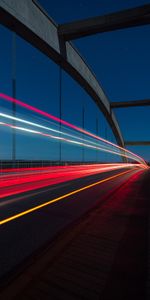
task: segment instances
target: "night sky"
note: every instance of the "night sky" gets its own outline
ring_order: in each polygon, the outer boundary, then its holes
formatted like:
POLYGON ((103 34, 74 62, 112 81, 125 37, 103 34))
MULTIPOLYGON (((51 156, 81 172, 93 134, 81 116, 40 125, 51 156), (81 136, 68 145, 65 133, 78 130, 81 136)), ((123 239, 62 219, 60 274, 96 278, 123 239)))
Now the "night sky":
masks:
MULTIPOLYGON (((95 74, 103 88, 110 101, 123 101, 132 100, 149 99, 150 95, 150 25, 105 33, 79 39, 73 42, 95 74)), ((29 103, 53 114, 59 117, 59 67, 38 51, 25 42, 19 37, 17 37, 16 46, 16 97, 25 102, 29 103)), ((62 78, 62 93, 63 109, 62 118, 72 123, 82 127, 82 111, 85 106, 85 122, 84 127, 91 132, 96 132, 96 118, 98 118, 98 127, 99 135, 108 139, 114 142, 115 140, 112 133, 101 112, 99 112, 95 104, 80 86, 63 71, 62 78)), ((71 1, 67 0, 57 1, 39 0, 40 3, 54 20, 58 23, 63 23, 75 20, 82 19, 116 11, 149 3, 149 1, 99 1, 95 0, 89 1, 71 1)), ((150 140, 150 107, 140 107, 136 108, 116 109, 115 112, 125 140, 150 140)), ((0 46, 0 50, 1 54, 0 59, 1 68, 0 75, 0 91, 12 96, 12 69, 14 68, 12 64, 12 33, 7 29, 0 25, 0 35, 3 42, 0 46)), ((25 156, 32 159, 34 158, 33 154, 40 142, 30 138, 30 143, 32 150, 32 155, 29 151, 27 145, 29 137, 24 136, 24 140, 19 135, 17 139, 18 147, 18 158, 25 156), (24 153, 20 150, 23 143, 25 151, 24 153)), ((47 147, 44 140, 41 152, 41 156, 35 153, 36 158, 43 156, 46 158, 56 159, 59 151, 59 145, 47 147)), ((1 133, 3 140, 2 157, 11 157, 11 134, 7 134, 7 141, 3 132, 1 133)), ((147 160, 150 160, 150 147, 145 146, 127 148, 142 156, 147 160)), ((64 150, 63 159, 74 159, 76 153, 71 146, 67 147, 64 145, 64 150)), ((87 153, 87 159, 95 159, 95 153, 87 153)), ((76 149, 79 160, 82 155, 81 149, 76 149)), ((101 154, 101 158, 106 159, 106 155, 101 154)), ((4 104, 0 102, 0 105, 4 107, 4 104)), ((19 111, 23 115, 25 112, 19 111)), ((7 106, 6 109, 12 109, 7 106)))
MULTIPOLYGON (((75 43, 81 54, 85 57, 87 62, 94 71, 98 79, 105 91, 110 101, 122 101, 144 99, 149 99, 150 95, 150 60, 149 56, 150 50, 150 25, 147 26, 139 27, 95 35, 90 37, 86 37, 73 42, 75 43)), ((118 1, 109 0, 101 1, 94 0, 92 1, 71 1, 67 0, 59 2, 59 9, 56 1, 50 1, 40 0, 41 5, 45 8, 56 22, 61 23, 69 22, 73 20, 77 20, 113 12, 146 4, 149 4, 149 1, 142 0, 118 1)), ((150 113, 150 108, 138 107, 140 108, 118 109, 115 112, 122 130, 123 134, 125 140, 150 140, 150 123, 149 119, 150 113)), ((143 155, 148 159, 150 159, 149 153, 150 147, 131 147, 131 150, 138 152, 143 155)))

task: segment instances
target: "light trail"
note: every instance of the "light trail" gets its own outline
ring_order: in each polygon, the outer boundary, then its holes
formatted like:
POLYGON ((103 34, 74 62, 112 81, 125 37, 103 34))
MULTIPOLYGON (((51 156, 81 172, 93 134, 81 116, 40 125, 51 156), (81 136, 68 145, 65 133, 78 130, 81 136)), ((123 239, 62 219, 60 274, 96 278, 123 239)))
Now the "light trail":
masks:
POLYGON ((4 219, 0 221, 0 225, 3 225, 9 222, 24 216, 28 214, 32 213, 45 207, 62 200, 67 198, 78 193, 93 187, 95 186, 111 180, 124 175, 132 171, 130 170, 126 171, 125 171, 116 175, 114 175, 99 181, 89 185, 83 187, 79 189, 77 189, 73 191, 56 198, 53 199, 42 204, 36 206, 27 210, 23 211, 20 213, 14 215, 10 217, 4 219))
POLYGON ((27 183, 25 182, 41 181, 41 180, 58 178, 61 176, 67 176, 68 181, 70 179, 69 176, 71 171, 71 175, 76 177, 78 178, 81 176, 87 176, 87 174, 93 175, 91 174, 93 174, 111 171, 120 169, 125 168, 132 168, 139 167, 139 164, 131 164, 125 163, 127 164, 122 164, 100 165, 91 165, 81 166, 79 165, 74 168, 71 166, 67 166, 62 169, 61 168, 55 169, 52 170, 51 167, 44 169, 46 168, 41 168, 39 173, 39 170, 35 168, 35 170, 31 169, 32 170, 28 169, 26 172, 23 170, 19 170, 18 169, 16 173, 11 173, 5 174, 1 176, 0 184, 0 188, 2 188, 18 184, 27 183))
MULTIPOLYGON (((0 117, 13 120, 14 121, 20 122, 25 124, 33 126, 44 129, 50 131, 63 135, 70 136, 68 137, 74 138, 78 140, 81 140, 83 142, 87 142, 93 145, 98 146, 98 143, 96 143, 90 140, 86 140, 85 138, 81 138, 77 136, 63 132, 63 131, 58 130, 45 126, 38 124, 34 122, 33 122, 20 118, 9 115, 8 114, 0 113, 0 117)), ((103 145, 103 149, 107 149, 109 150, 108 146, 103 145)), ((0 125, 4 124, 4 122, 1 122, 0 125)), ((119 154, 120 156, 120 152, 118 152, 119 154)))
POLYGON ((102 146, 96 146, 84 143, 85 142, 80 142, 76 141, 61 137, 52 135, 50 134, 44 133, 40 131, 38 131, 31 129, 23 127, 13 125, 8 123, 2 122, 0 122, 0 125, 8 127, 14 129, 30 133, 34 133, 34 134, 46 137, 53 139, 60 140, 64 142, 66 142, 78 145, 79 146, 86 147, 91 149, 95 149, 101 151, 102 151, 113 154, 120 156, 120 155, 125 157, 128 158, 132 159, 136 161, 138 160, 141 164, 141 160, 134 158, 134 156, 129 155, 121 153, 121 154, 113 150, 109 150, 102 146))
MULTIPOLYGON (((59 169, 62 171, 66 170, 64 171, 68 172, 68 169, 76 170, 77 169, 80 167, 82 169, 92 169, 96 167, 100 169, 104 169, 106 168, 115 166, 119 168, 126 167, 136 167, 143 168, 141 167, 145 168, 145 164, 143 167, 143 165, 136 163, 138 164, 126 163, 99 163, 95 164, 83 164, 69 165, 57 166, 59 165, 53 166, 35 167, 27 167, 9 168, 1 169, 1 173, 18 173, 19 171, 19 174, 28 172, 30 175, 33 170, 34 174, 36 171, 39 172, 58 172, 58 168, 59 169)), ((6 175, 5 174, 1 176, 9 176, 8 174, 6 175)))
MULTIPOLYGON (((71 166, 59 167, 55 170, 54 168, 49 167, 49 169, 46 168, 46 170, 43 168, 40 173, 39 170, 32 171, 28 170, 28 172, 23 171, 19 171, 16 173, 11 173, 1 175, 0 186, 0 197, 2 200, 7 197, 27 192, 33 190, 40 189, 48 186, 52 186, 58 184, 81 178, 88 176, 104 173, 116 170, 120 170, 124 168, 141 168, 141 165, 137 164, 126 164, 122 163, 122 164, 108 164, 83 165, 71 166)), ((1 202, 0 205, 1 207, 1 202)))
MULTIPOLYGON (((121 150, 122 151, 129 154, 128 155, 128 156, 130 155, 136 157, 134 160, 138 161, 144 164, 146 164, 144 160, 139 156, 130 151, 119 146, 107 140, 93 134, 92 133, 85 130, 70 123, 60 119, 52 115, 37 108, 23 102, 17 99, 11 97, 2 93, 0 93, 0 98, 4 99, 5 100, 16 104, 29 110, 41 115, 53 120, 56 122, 60 123, 75 130, 79 132, 81 132, 94 138, 112 146, 121 150)), ((121 152, 120 156, 128 157, 125 154, 124 156, 121 152)))
POLYGON ((20 122, 25 124, 34 126, 40 128, 50 131, 60 134, 75 138, 80 139, 78 140, 82 140, 82 138, 80 138, 80 137, 69 134, 62 131, 57 130, 50 127, 45 126, 38 124, 34 122, 33 122, 23 119, 9 115, 8 114, 0 113, 0 116, 5 118, 20 122))

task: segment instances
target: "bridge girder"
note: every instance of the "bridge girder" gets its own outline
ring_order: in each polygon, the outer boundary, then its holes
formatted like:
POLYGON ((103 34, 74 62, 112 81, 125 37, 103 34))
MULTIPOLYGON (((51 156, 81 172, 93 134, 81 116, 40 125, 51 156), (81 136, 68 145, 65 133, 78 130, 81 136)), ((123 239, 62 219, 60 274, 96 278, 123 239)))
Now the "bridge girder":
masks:
POLYGON ((125 141, 125 145, 128 146, 150 146, 150 141, 125 141))
POLYGON ((59 35, 64 36, 62 37, 66 40, 72 40, 99 33, 107 32, 116 30, 120 29, 124 29, 130 27, 140 26, 150 24, 150 4, 145 5, 134 8, 125 10, 105 15, 72 22, 64 24, 59 25, 59 35))
POLYGON ((110 104, 112 109, 113 108, 125 108, 130 107, 145 106, 149 106, 150 104, 150 99, 147 99, 143 100, 137 100, 133 101, 117 102, 111 102, 110 104))
POLYGON ((0 0, 0 22, 4 25, 15 32, 41 51, 53 60, 71 75, 86 91, 93 99, 101 111, 102 111, 111 127, 112 130, 116 138, 118 144, 122 147, 124 147, 124 141, 118 124, 113 111, 111 110, 110 103, 101 87, 96 78, 92 72, 78 52, 71 43, 65 42, 63 38, 59 36, 58 31, 58 26, 41 8, 35 1, 27 0, 20 0, 22 1, 15 0, 11 1, 7 0, 0 0))

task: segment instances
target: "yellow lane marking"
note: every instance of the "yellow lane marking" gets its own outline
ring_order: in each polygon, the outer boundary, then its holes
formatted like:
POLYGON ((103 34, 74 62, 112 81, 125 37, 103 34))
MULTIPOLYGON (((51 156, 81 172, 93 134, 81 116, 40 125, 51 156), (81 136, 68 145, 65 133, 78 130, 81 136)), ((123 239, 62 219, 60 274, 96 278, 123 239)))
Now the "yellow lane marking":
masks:
POLYGON ((20 213, 19 213, 7 218, 0 221, 0 225, 2 225, 16 219, 33 212, 49 205, 56 202, 66 198, 70 196, 78 193, 85 190, 100 184, 111 180, 115 178, 123 175, 127 173, 131 172, 131 170, 127 170, 129 171, 125 171, 116 175, 114 175, 105 179, 99 181, 89 185, 73 191, 56 198, 42 204, 34 207, 30 209, 24 211, 20 213))

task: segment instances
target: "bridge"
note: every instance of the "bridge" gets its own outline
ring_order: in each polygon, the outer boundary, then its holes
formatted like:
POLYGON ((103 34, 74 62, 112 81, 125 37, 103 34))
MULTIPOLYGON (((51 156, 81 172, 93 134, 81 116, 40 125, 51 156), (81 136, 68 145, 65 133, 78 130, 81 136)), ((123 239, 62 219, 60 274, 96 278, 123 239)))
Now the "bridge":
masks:
POLYGON ((0 55, 0 142, 0 206, 1 210, 0 225, 0 237, 1 241, 0 258, 0 299, 105 299, 149 299, 150 295, 150 220, 149 203, 150 195, 149 182, 150 174, 149 170, 150 160, 149 154, 150 138, 149 105, 150 107, 148 74, 149 70, 149 43, 150 5, 148 4, 131 7, 121 5, 106 11, 105 5, 96 13, 99 4, 92 2, 91 11, 86 13, 86 5, 81 1, 79 10, 83 12, 74 21, 68 13, 69 7, 59 3, 48 4, 43 0, 38 2, 34 0, 0 0, 0 34, 1 38, 0 55), (62 14, 57 24, 51 16, 54 10, 62 14))

